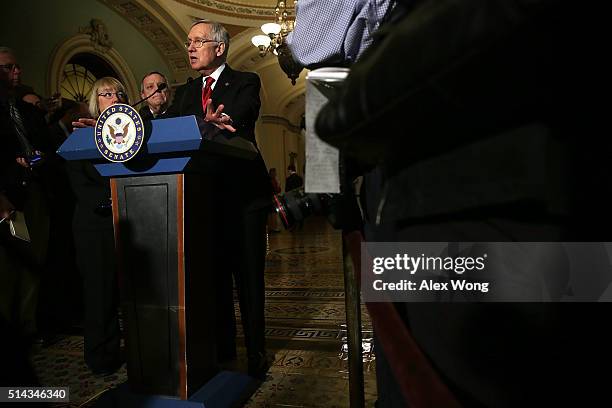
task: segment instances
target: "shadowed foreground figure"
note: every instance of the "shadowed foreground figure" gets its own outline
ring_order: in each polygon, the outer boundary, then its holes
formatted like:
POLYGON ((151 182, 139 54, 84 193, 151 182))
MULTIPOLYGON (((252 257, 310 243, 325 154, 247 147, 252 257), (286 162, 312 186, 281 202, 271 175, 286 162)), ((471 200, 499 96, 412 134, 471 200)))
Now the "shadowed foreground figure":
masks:
MULTIPOLYGON (((418 1, 409 15, 379 30, 379 41, 356 62, 338 96, 322 109, 317 121, 317 134, 355 159, 382 166, 385 184, 381 201, 377 202, 374 241, 420 242, 579 241, 609 241, 612 224, 610 215, 612 186, 609 180, 612 142, 603 129, 594 92, 603 78, 597 60, 601 54, 598 16, 606 13, 563 1, 464 1, 418 1)), ((593 405, 590 401, 609 400, 594 371, 610 362, 609 334, 603 327, 609 311, 608 304, 548 303, 394 303, 395 308, 432 366, 463 405, 491 407, 593 405)), ((388 355, 379 367, 380 407, 406 406, 399 384, 404 381, 391 366, 411 364, 388 355)), ((562 277, 568 270, 561 268, 556 277, 562 280, 557 296, 568 295, 569 282, 562 277)), ((381 338, 394 333, 377 333, 381 338)))
POLYGON ((17 332, 16 337, 21 337, 25 348, 37 335, 39 325, 36 319, 36 310, 38 301, 40 281, 47 255, 49 225, 47 185, 48 162, 43 157, 49 147, 47 129, 42 115, 37 108, 19 98, 19 90, 21 70, 13 51, 5 47, 0 47, 0 219, 7 217, 0 225, 0 317, 17 332), (9 231, 9 220, 16 216, 12 211, 22 212, 29 232, 30 242, 14 237, 9 231))

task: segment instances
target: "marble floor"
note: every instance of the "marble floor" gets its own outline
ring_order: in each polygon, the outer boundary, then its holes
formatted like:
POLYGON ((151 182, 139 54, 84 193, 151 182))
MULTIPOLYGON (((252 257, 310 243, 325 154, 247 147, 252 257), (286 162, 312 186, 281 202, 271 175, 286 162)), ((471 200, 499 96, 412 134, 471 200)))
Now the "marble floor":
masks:
MULTIPOLYGON (((301 230, 269 234, 266 270, 266 335, 268 351, 274 360, 266 379, 246 403, 245 407, 349 407, 349 392, 346 348, 341 234, 332 229, 323 218, 309 218, 301 230)), ((125 367, 107 378, 94 378, 83 363, 83 339, 79 336, 66 336, 55 344, 39 350, 33 357, 33 364, 42 384, 50 386, 71 386, 71 403, 67 407, 93 406, 98 396, 127 380, 125 367)), ((371 328, 365 307, 362 307, 364 350, 365 399, 367 407, 372 407, 376 398, 376 388, 374 366, 374 354, 370 347, 371 328)), ((239 369, 244 369, 245 363, 244 347, 239 346, 239 369)), ((238 324, 239 335, 242 339, 242 328, 238 324)), ((239 309, 236 301, 236 313, 239 320, 239 309)))
MULTIPOLYGON (((275 353, 274 363, 265 382, 247 403, 248 407, 349 407, 348 374, 345 347, 345 329, 344 285, 342 267, 342 249, 340 233, 332 229, 323 218, 308 219, 302 231, 274 233, 269 236, 269 249, 266 272, 266 319, 268 348, 275 353)), ((373 406, 376 394, 373 354, 369 347, 371 334, 370 323, 364 305, 362 309, 364 345, 364 369, 366 406, 373 406)))

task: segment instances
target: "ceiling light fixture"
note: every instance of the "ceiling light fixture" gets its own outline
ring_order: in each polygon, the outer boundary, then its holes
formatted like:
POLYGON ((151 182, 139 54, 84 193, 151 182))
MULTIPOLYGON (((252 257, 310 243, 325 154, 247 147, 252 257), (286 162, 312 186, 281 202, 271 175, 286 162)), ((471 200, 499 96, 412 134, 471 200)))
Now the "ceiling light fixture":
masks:
MULTIPOLYGON (((294 61, 292 54, 285 41, 287 35, 294 29, 295 23, 295 11, 291 16, 287 9, 285 1, 279 0, 275 9, 276 21, 272 23, 266 23, 261 26, 261 30, 265 35, 262 34, 252 37, 251 41, 259 50, 259 54, 263 59, 268 53, 272 53, 277 56, 281 69, 285 72, 294 86, 303 67, 294 61)), ((297 4, 297 0, 294 0, 294 11, 297 4)))

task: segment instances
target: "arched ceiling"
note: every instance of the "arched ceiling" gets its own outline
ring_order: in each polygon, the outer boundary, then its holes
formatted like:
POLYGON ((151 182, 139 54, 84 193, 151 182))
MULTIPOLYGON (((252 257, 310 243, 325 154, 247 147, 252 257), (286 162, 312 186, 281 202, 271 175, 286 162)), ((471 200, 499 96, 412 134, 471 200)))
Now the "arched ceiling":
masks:
MULTIPOLYGON (((268 55, 263 58, 259 56, 258 51, 250 42, 251 37, 262 32, 258 29, 263 23, 274 21, 276 0, 98 0, 122 16, 154 44, 171 69, 171 74, 178 83, 184 82, 188 77, 197 75, 188 64, 183 44, 193 20, 205 18, 221 22, 228 30, 232 39, 228 59, 228 63, 237 69, 257 72, 262 80, 262 114, 281 116, 298 125, 304 110, 305 69, 301 74, 296 85, 292 86, 290 81, 280 68, 275 55, 268 55)), ((287 1, 289 7, 293 6, 293 1, 287 1)))
MULTIPOLYGON (((212 13, 247 20, 255 20, 263 22, 274 18, 274 10, 276 6, 276 0, 241 0, 237 1, 225 0, 175 0, 184 4, 207 13, 212 13)), ((286 2, 291 4, 293 2, 286 2)))

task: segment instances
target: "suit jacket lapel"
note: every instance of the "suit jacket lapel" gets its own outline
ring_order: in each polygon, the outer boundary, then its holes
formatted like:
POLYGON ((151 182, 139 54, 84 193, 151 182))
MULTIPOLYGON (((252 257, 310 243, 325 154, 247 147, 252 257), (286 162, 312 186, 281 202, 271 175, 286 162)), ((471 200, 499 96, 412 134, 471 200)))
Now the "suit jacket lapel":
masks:
POLYGON ((216 85, 213 91, 211 98, 213 101, 213 106, 216 106, 223 102, 223 97, 226 92, 232 85, 234 75, 233 74, 234 71, 227 64, 220 76, 216 85))

